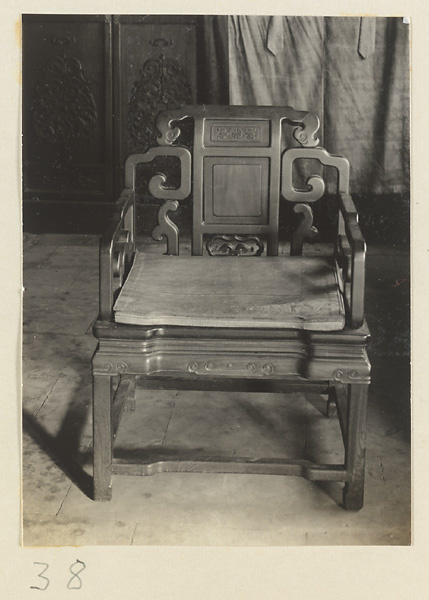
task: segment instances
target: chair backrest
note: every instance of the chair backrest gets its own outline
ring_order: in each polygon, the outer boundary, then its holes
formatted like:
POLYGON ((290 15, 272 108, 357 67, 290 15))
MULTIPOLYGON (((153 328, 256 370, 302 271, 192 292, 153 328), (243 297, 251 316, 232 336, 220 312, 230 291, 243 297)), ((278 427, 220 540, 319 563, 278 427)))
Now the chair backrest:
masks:
POLYGON ((168 186, 167 174, 156 174, 149 182, 149 191, 154 197, 166 200, 158 213, 158 225, 153 232, 156 239, 167 238, 169 253, 175 254, 179 252, 177 227, 168 217, 168 212, 176 210, 179 202, 192 194, 193 210, 192 255, 202 255, 205 251, 210 255, 274 255, 278 254, 279 209, 282 198, 294 204, 294 210, 304 215, 302 222, 292 236, 291 254, 302 253, 302 241, 313 234, 311 204, 323 196, 325 188, 323 178, 316 174, 306 179, 306 189, 296 189, 293 184, 295 161, 315 159, 323 165, 335 167, 338 173, 338 192, 348 193, 349 165, 345 158, 331 155, 318 145, 319 120, 314 114, 289 107, 257 106, 259 107, 196 105, 159 113, 156 124, 160 134, 157 147, 144 154, 132 155, 126 163, 126 188, 135 187, 135 168, 138 163, 150 162, 159 156, 173 156, 179 158, 181 166, 181 185, 175 189, 168 186), (193 141, 191 150, 180 143, 181 127, 187 119, 194 119, 193 141))

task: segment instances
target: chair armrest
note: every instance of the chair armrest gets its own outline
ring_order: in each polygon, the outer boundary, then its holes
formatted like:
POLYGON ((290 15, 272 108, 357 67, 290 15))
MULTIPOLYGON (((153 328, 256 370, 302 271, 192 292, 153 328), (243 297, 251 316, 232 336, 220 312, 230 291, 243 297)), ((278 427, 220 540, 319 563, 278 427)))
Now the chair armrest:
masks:
POLYGON ((364 319, 365 270, 366 245, 358 223, 358 214, 353 201, 350 195, 346 193, 339 194, 339 219, 337 249, 337 253, 342 260, 343 258, 346 265, 344 280, 350 281, 350 293, 348 298, 346 292, 346 284, 344 292, 350 324, 351 328, 358 328, 362 326, 364 319))
POLYGON ((116 204, 115 211, 110 221, 107 229, 100 241, 99 252, 99 319, 112 321, 112 312, 116 289, 121 287, 125 278, 128 264, 135 249, 135 194, 133 189, 124 189, 116 204))

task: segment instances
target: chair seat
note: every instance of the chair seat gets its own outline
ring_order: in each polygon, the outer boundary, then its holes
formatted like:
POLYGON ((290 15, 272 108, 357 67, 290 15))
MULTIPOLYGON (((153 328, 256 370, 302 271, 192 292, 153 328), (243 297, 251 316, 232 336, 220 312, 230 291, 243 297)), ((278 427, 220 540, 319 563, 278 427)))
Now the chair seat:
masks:
POLYGON ((336 269, 332 260, 324 257, 267 257, 263 258, 179 256, 154 256, 137 253, 131 270, 114 307, 115 321, 119 323, 148 326, 159 325, 239 328, 243 327, 332 331, 344 329, 345 315, 343 298, 339 288, 336 269))

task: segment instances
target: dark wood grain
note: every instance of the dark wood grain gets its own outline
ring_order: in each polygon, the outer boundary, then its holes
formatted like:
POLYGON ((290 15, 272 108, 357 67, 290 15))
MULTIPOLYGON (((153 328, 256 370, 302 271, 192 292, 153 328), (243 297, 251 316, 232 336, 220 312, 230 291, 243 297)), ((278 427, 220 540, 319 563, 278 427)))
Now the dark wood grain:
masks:
POLYGON ((348 479, 344 489, 343 499, 344 505, 347 510, 359 510, 363 507, 364 497, 366 434, 367 396, 368 385, 351 384, 349 390, 347 424, 347 439, 345 447, 345 463, 348 474, 348 479))
MULTIPOLYGON (((124 167, 125 161, 130 154, 144 151, 156 143, 155 116, 161 110, 167 108, 175 108, 184 103, 196 101, 197 90, 196 39, 197 18, 191 15, 181 16, 118 15, 114 17, 113 68, 113 78, 115 82, 115 120, 114 125, 115 147, 115 189, 118 194, 123 187, 124 167), (166 79, 166 72, 171 73, 171 77, 166 79)), ((149 201, 144 195, 139 201, 149 201)))
POLYGON ((112 174, 111 99, 112 93, 111 60, 111 19, 102 15, 73 16, 69 15, 27 15, 23 21, 23 125, 24 201, 48 203, 104 203, 113 201, 112 174))
POLYGON ((272 328, 332 331, 344 329, 345 317, 342 297, 338 289, 335 268, 332 262, 322 257, 292 257, 287 261, 272 256, 258 261, 252 260, 243 261, 240 257, 223 258, 215 257, 208 262, 207 257, 179 256, 148 256, 143 253, 138 253, 127 281, 114 307, 116 322, 148 326, 153 325, 183 325, 211 327, 260 328, 272 328))
POLYGON ((279 459, 235 457, 212 457, 188 459, 174 456, 170 459, 155 460, 152 462, 146 458, 142 462, 134 463, 118 458, 114 459, 112 465, 112 473, 126 475, 141 475, 146 476, 164 472, 215 473, 258 474, 301 476, 312 481, 346 481, 347 473, 343 466, 335 465, 319 465, 307 460, 293 459, 295 460, 279 459))
POLYGON ((112 444, 112 400, 111 377, 104 375, 93 375, 93 450, 94 472, 94 499, 99 500, 109 500, 111 497, 111 468, 113 451, 112 444))

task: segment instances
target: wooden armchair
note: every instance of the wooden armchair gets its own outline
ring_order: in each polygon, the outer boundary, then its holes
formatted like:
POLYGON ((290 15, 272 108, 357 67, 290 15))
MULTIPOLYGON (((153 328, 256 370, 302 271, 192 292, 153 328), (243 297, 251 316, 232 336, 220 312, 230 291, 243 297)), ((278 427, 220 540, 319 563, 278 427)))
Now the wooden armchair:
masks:
POLYGON ((125 187, 117 204, 117 211, 100 245, 100 312, 93 331, 99 342, 93 358, 94 499, 110 499, 112 474, 147 475, 164 471, 255 473, 302 476, 310 480, 344 482, 343 507, 357 511, 363 504, 367 391, 371 376, 366 347, 370 335, 364 320, 364 289, 365 247, 353 201, 348 192, 349 162, 318 146, 319 119, 314 115, 287 107, 187 106, 158 115, 159 145, 145 153, 129 156, 125 169, 125 187), (337 411, 345 449, 342 464, 318 464, 306 459, 293 460, 252 457, 175 456, 159 459, 144 455, 143 462, 133 463, 114 457, 113 444, 126 398, 132 394, 139 377, 149 384, 183 387, 213 385, 225 390, 226 384, 249 390, 249 381, 283 391, 318 391, 328 394, 327 414, 337 411), (155 174, 148 183, 151 196, 162 200, 153 237, 167 242, 166 256, 135 251, 135 188, 137 164, 150 162, 161 155, 180 161, 180 186, 172 187, 166 174, 155 174), (326 185, 320 175, 309 176, 306 189, 296 189, 293 183, 294 163, 315 158, 322 166, 334 168, 338 176, 336 201, 337 223, 330 256, 303 256, 303 241, 314 236, 312 205, 323 197, 326 185), (179 230, 169 217, 189 195, 192 200, 192 251, 179 254, 179 230), (279 214, 281 203, 290 203, 302 219, 290 239, 290 255, 279 256, 279 214), (193 123, 193 147, 181 146, 181 129, 185 123, 193 123))

